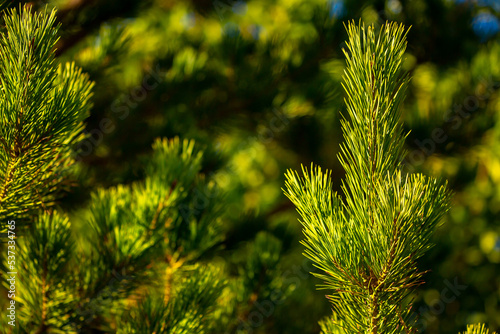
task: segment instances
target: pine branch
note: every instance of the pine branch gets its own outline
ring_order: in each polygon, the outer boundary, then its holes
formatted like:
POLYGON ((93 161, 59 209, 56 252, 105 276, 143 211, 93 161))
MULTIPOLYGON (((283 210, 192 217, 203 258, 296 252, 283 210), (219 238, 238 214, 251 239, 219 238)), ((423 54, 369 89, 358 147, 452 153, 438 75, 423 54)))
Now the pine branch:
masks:
MULTIPOLYGON (((144 292, 140 292, 140 285, 147 287, 154 276, 163 286, 160 293, 162 301, 154 300, 154 306, 170 304, 175 286, 175 278, 182 273, 183 268, 199 258, 218 243, 221 237, 220 230, 220 197, 211 184, 200 175, 202 159, 202 152, 196 149, 194 141, 185 140, 181 142, 178 137, 171 140, 157 140, 153 146, 153 153, 146 162, 147 179, 128 186, 121 186, 99 190, 92 195, 89 218, 85 229, 86 235, 82 245, 84 247, 79 265, 80 302, 77 307, 81 314, 100 314, 114 303, 126 299, 144 299, 144 292), (120 273, 125 279, 110 287, 114 272, 120 273), (94 302, 102 295, 106 296, 106 304, 94 302), (204 205, 200 207, 200 194, 204 195, 203 201, 204 205)), ((94 324, 88 318, 86 324, 82 324, 77 316, 73 316, 75 327, 90 329, 94 324)))
MULTIPOLYGON (((23 238, 18 239, 17 246, 18 251, 16 262, 18 266, 16 301, 22 304, 18 312, 19 320, 28 333, 44 333, 50 330, 64 331, 69 329, 69 323, 66 315, 74 308, 74 300, 71 293, 71 283, 64 274, 73 255, 72 237, 69 220, 65 217, 55 212, 48 214, 44 214, 35 220, 33 227, 23 238)), ((3 262, 4 268, 8 268, 6 257, 3 262)), ((3 270, 3 275, 10 270, 3 270)))
POLYGON ((430 237, 447 209, 450 195, 440 181, 417 174, 403 176, 401 163, 405 154, 402 127, 399 121, 401 115, 400 108, 408 82, 407 76, 402 72, 401 67, 406 46, 405 37, 407 33, 402 25, 387 22, 376 35, 374 27, 350 23, 347 27, 349 39, 345 53, 347 60, 343 86, 346 92, 347 117, 341 121, 345 141, 341 148, 340 161, 347 174, 342 186, 345 202, 332 190, 330 171, 325 173, 318 167, 312 167, 310 172, 303 168, 303 177, 292 171, 287 171, 285 193, 296 206, 301 217, 305 239, 302 243, 306 246, 305 254, 324 272, 316 275, 325 282, 320 288, 331 290, 330 300, 338 320, 333 320, 332 327, 351 333, 414 333, 409 312, 412 290, 420 284, 424 273, 417 269, 416 262, 430 247, 430 237))
POLYGON ((220 295, 225 283, 218 278, 220 274, 216 268, 210 266, 205 268, 197 267, 184 274, 186 277, 179 281, 176 287, 174 296, 167 302, 157 296, 150 294, 135 308, 125 313, 123 317, 120 321, 120 326, 118 333, 173 333, 177 334, 206 333, 210 323, 211 314, 215 309, 217 299, 220 295))
MULTIPOLYGON (((467 327, 467 331, 462 333, 463 334, 490 334, 490 333, 489 329, 485 328, 484 324, 477 324, 475 325, 468 325, 467 327)), ((496 334, 496 332, 491 333, 494 334, 496 334)))
POLYGON ((56 65, 54 58, 53 49, 58 39, 57 35, 58 27, 54 27, 55 19, 55 12, 31 13, 27 6, 19 10, 9 10, 4 13, 5 30, 0 39, 0 146, 0 217, 3 222, 5 217, 24 218, 40 208, 46 208, 54 203, 58 192, 63 188, 65 178, 73 162, 71 155, 71 146, 82 138, 83 120, 88 116, 90 92, 92 85, 86 76, 72 64, 56 65))
MULTIPOLYGON (((30 333, 63 332, 87 332, 117 320, 121 331, 148 333, 155 329, 160 332, 183 333, 200 332, 210 328, 214 321, 209 315, 217 305, 216 301, 224 286, 221 272, 214 266, 202 269, 195 262, 220 241, 220 196, 213 188, 212 183, 201 175, 202 152, 195 148, 194 141, 174 139, 170 140, 159 140, 154 144, 153 153, 147 163, 148 175, 145 180, 130 185, 98 190, 93 196, 88 214, 83 213, 82 228, 70 227, 69 220, 56 212, 41 215, 19 243, 18 274, 18 326, 30 333), (200 190, 208 197, 200 208, 200 190), (124 309, 124 305, 135 305, 130 314, 124 309), (181 203, 194 211, 183 211, 181 203), (72 228, 78 232, 72 235, 72 228)), ((272 263, 277 261, 276 255, 263 251, 272 263)), ((266 238, 263 242, 269 247, 276 245, 266 238)), ((7 259, 4 259, 2 274, 6 274, 7 259)))

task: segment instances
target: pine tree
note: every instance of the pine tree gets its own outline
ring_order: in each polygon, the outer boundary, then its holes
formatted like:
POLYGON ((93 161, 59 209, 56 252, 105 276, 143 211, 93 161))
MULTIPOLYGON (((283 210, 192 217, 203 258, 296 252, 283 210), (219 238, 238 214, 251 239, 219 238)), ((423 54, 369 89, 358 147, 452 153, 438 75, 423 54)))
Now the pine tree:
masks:
POLYGON ((72 146, 82 138, 83 120, 88 117, 92 84, 84 74, 71 63, 59 64, 54 59, 53 49, 58 39, 57 35, 58 27, 53 27, 55 20, 55 11, 31 14, 27 6, 17 10, 8 10, 4 16, 5 25, 0 44, 0 81, 2 88, 0 92, 0 218, 2 222, 2 232, 7 218, 20 220, 28 217, 39 208, 48 209, 53 203, 62 189, 67 188, 65 182, 70 169, 74 162, 72 155, 72 146))
MULTIPOLYGON (((347 28, 349 38, 345 55, 348 63, 344 73, 344 86, 346 93, 347 117, 341 122, 345 141, 341 148, 340 161, 347 174, 342 184, 345 199, 333 192, 330 171, 323 172, 320 167, 302 168, 303 176, 293 171, 287 171, 285 195, 295 204, 302 219, 305 253, 323 273, 315 275, 324 282, 319 288, 332 292, 327 297, 331 302, 334 316, 320 323, 324 333, 413 333, 417 331, 410 313, 415 288, 421 284, 424 273, 417 268, 417 262, 431 246, 430 238, 449 206, 450 193, 445 182, 419 174, 404 174, 402 161, 405 155, 400 106, 404 98, 409 78, 401 69, 406 45, 406 31, 403 25, 388 23, 382 26, 377 36, 374 26, 350 23, 347 28)), ((487 333, 482 326, 469 327, 468 333, 487 333)))

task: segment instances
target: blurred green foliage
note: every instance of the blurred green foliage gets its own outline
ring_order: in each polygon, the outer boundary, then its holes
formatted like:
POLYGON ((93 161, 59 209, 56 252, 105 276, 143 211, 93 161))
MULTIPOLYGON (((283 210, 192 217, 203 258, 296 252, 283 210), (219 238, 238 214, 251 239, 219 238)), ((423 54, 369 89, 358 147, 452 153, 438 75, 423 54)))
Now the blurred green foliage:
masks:
MULTIPOLYGON (((216 257, 230 259, 235 268, 248 268, 232 285, 252 284, 256 268, 268 268, 267 285, 283 292, 283 297, 257 326, 244 326, 261 298, 268 301, 269 292, 257 290, 255 296, 228 296, 228 315, 242 319, 239 327, 230 329, 230 333, 318 333, 318 321, 330 313, 326 300, 313 286, 319 282, 306 273, 313 270, 301 257, 300 228, 294 208, 281 193, 285 170, 313 162, 332 170, 333 183, 338 186, 344 173, 336 158, 341 141, 339 114, 345 113, 341 83, 345 63, 341 52, 346 38, 343 22, 353 19, 379 25, 389 19, 411 26, 405 65, 412 78, 403 112, 405 130, 412 130, 406 142, 409 155, 406 161, 408 169, 447 178, 455 193, 450 211, 443 226, 434 237, 435 248, 420 261, 420 268, 433 270, 423 278, 427 283, 418 291, 416 312, 421 319, 426 333, 456 333, 468 323, 485 322, 492 331, 500 329, 500 34, 494 29, 500 14, 497 1, 447 0, 251 0, 247 1, 217 0, 79 1, 31 1, 32 6, 42 8, 45 3, 57 8, 62 34, 57 46, 58 61, 74 61, 95 83, 93 105, 86 127, 90 137, 80 147, 80 164, 74 187, 61 202, 61 207, 75 218, 90 199, 90 193, 97 187, 108 187, 144 179, 143 167, 156 137, 195 139, 205 151, 201 171, 215 181, 224 195, 221 214, 224 218, 226 236, 216 257), (442 303, 441 292, 454 280, 467 287, 450 303, 442 303), (258 247, 262 257, 246 262, 252 247, 258 247), (278 248, 282 255, 279 259, 273 257, 278 248)), ((143 307, 155 308, 157 301, 151 301, 143 307)))

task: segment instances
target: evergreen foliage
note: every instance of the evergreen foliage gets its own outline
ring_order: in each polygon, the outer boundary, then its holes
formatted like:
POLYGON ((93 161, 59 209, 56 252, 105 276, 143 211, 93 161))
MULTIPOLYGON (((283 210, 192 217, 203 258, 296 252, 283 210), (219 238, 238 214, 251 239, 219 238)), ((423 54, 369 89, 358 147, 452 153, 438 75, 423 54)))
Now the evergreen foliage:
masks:
POLYGON ((430 237, 449 206, 450 193, 441 181, 418 174, 403 175, 404 139, 400 122, 400 109, 408 82, 407 76, 401 70, 406 44, 404 26, 389 22, 382 26, 377 37, 374 27, 350 23, 347 28, 349 39, 345 53, 347 60, 344 81, 348 117, 341 122, 345 141, 341 148, 340 161, 346 172, 345 180, 342 184, 345 200, 333 192, 330 172, 311 165, 311 170, 302 169, 303 177, 292 171, 287 172, 285 193, 295 205, 302 219, 305 253, 323 273, 315 274, 325 283, 319 288, 331 290, 329 297, 335 317, 320 324, 324 332, 343 333, 416 333, 411 313, 413 289, 421 284, 424 272, 418 270, 416 262, 430 247, 430 237))
POLYGON ((187 277, 177 281, 175 292, 172 297, 166 300, 161 296, 151 294, 146 296, 138 305, 125 312, 119 322, 121 326, 116 333, 177 333, 181 334, 200 333, 206 333, 213 329, 212 321, 214 308, 224 286, 224 282, 219 281, 220 272, 212 267, 196 267, 184 273, 187 277))
MULTIPOLYGON (((34 14, 24 7, 20 13, 16 10, 8 11, 5 17, 7 34, 3 36, 2 53, 2 122, 3 163, 2 214, 17 218, 34 217, 34 223, 23 231, 17 245, 17 279, 16 294, 17 310, 16 327, 7 324, 4 316, 0 321, 7 333, 86 333, 98 330, 125 333, 219 333, 224 327, 238 328, 238 311, 248 316, 259 296, 267 297, 271 288, 280 284, 266 268, 276 268, 281 248, 281 242, 264 233, 259 235, 243 265, 235 268, 241 277, 231 277, 217 261, 210 263, 210 255, 223 241, 222 220, 222 197, 213 180, 202 175, 203 152, 192 141, 176 138, 155 141, 152 153, 144 161, 144 179, 134 183, 93 191, 89 204, 75 223, 64 214, 50 208, 58 190, 64 187, 64 178, 72 162, 71 148, 83 137, 83 120, 88 114, 91 83, 73 64, 56 66, 52 50, 58 37, 54 11, 34 14), (238 310, 233 305, 219 302, 220 296, 249 305, 238 310), (45 210, 39 215, 35 214, 39 206, 45 210)), ((2 262, 2 276, 6 278, 9 266, 6 256, 2 262)))
MULTIPOLYGON (((220 263, 209 263, 210 255, 223 239, 223 232, 221 228, 222 198, 213 181, 201 174, 203 153, 195 145, 195 141, 175 139, 157 140, 153 146, 153 152, 144 162, 145 179, 131 184, 96 190, 92 195, 88 209, 81 213, 83 219, 74 224, 64 215, 50 209, 39 216, 19 242, 17 300, 20 304, 18 314, 19 330, 24 333, 44 332, 86 333, 96 329, 124 333, 218 333, 227 326, 238 327, 235 305, 220 302, 221 297, 236 299, 249 306, 239 311, 248 315, 259 296, 268 298, 270 289, 280 284, 273 276, 271 268, 276 268, 281 248, 281 242, 264 233, 258 235, 243 266, 237 269, 241 277, 231 278, 220 263)), ((7 275, 8 262, 4 258, 2 274, 7 275)), ((12 329, 4 323, 2 328, 12 329)))
MULTIPOLYGON (((498 38, 480 44, 468 23, 474 14, 498 11, 494 1, 462 2, 440 0, 121 1, 30 0, 30 9, 5 10, 0 50, 11 65, 5 65, 0 74, 5 80, 17 80, 1 100, 0 139, 16 137, 27 139, 22 158, 16 157, 16 141, 1 142, 0 153, 6 160, 0 165, 0 187, 4 184, 5 200, 0 197, 0 218, 17 220, 17 264, 16 329, 5 323, 6 290, 0 289, 0 333, 353 333, 347 329, 354 322, 338 312, 331 315, 330 303, 314 288, 309 270, 324 281, 334 303, 344 303, 347 290, 359 293, 341 311, 360 313, 358 321, 364 324, 377 293, 379 333, 400 324, 394 316, 406 314, 410 326, 415 319, 426 332, 457 333, 466 323, 489 322, 490 328, 498 330, 498 264, 500 260, 498 220, 500 179, 499 168, 498 80, 500 80, 498 38), (372 115, 349 106, 349 98, 372 111, 378 106, 377 123, 353 118, 348 110, 343 125, 346 135, 340 157, 347 173, 340 196, 341 165, 334 157, 341 139, 338 114, 332 111, 342 108, 342 21, 359 18, 374 25, 357 38, 365 57, 355 57, 358 41, 347 53, 351 71, 344 75, 348 109, 357 115, 372 115), (301 259, 300 224, 290 224, 297 215, 280 190, 284 170, 308 160, 328 167, 333 171, 325 173, 313 165, 304 179, 295 174, 301 193, 318 200, 303 201, 307 256, 320 261, 319 270, 301 259), (384 37, 364 49, 365 42, 386 18, 415 25, 408 36, 411 47, 398 65, 403 46, 395 42, 383 55, 369 58, 389 45, 384 37), (422 287, 422 274, 413 263, 429 248, 429 239, 449 194, 430 178, 404 174, 402 169, 444 176, 456 193, 445 225, 437 231, 438 246, 418 263, 418 268, 433 268, 422 287), (445 308, 445 314, 433 317, 436 292, 443 290, 442 282, 457 277, 467 288, 445 308), (368 62, 373 61, 374 83, 400 66, 415 78, 409 84, 405 74, 395 75, 383 85, 372 87, 368 62), (334 253, 367 289, 350 283, 327 256, 334 253), (14 100, 24 108, 41 113, 25 122, 26 132, 16 130, 23 120, 12 105, 14 100), (418 195, 434 190, 438 196, 426 206, 418 195), (395 243, 393 271, 381 277, 395 243), (72 149, 86 148, 73 169, 72 149), (443 143, 434 139, 434 129, 444 130, 443 143), (415 221, 427 220, 417 238, 415 221), (26 99, 15 99, 27 84, 26 99), (49 8, 58 8, 59 26, 49 8), (405 139, 411 152, 406 156, 401 142, 405 139), (40 139, 44 132, 55 131, 54 137, 40 139), (32 44, 34 35, 48 45, 32 44), (389 225, 400 209, 404 214, 389 225), (467 112, 455 110, 460 101, 467 112), (401 95, 410 95, 403 107, 401 95), (23 80, 26 73, 37 80, 23 80), (373 289, 374 276, 381 282, 373 289), (93 92, 90 118, 90 87, 93 92), (408 212, 420 212, 425 219, 408 212)), ((5 287, 6 245, 0 243, 2 283, 5 287)), ((470 326, 466 333, 488 333, 483 325, 470 326)), ((404 29, 388 37, 390 41, 407 36, 404 29)), ((0 9, 19 4, 0 0, 0 9)))
MULTIPOLYGON (((478 324, 476 325, 469 325, 466 332, 463 332, 463 334, 488 334, 491 332, 487 329, 486 329, 484 325, 478 324)), ((496 332, 491 333, 494 334, 496 334, 496 332)))
POLYGON ((53 49, 58 39, 57 34, 58 27, 53 27, 55 20, 55 11, 31 14, 27 7, 7 11, 4 16, 5 26, 1 39, 0 52, 0 82, 2 86, 0 93, 0 216, 3 228, 7 217, 19 219, 26 217, 35 210, 50 207, 59 192, 64 189, 69 167, 74 163, 71 153, 73 144, 82 139, 83 121, 87 117, 91 105, 89 101, 92 85, 87 78, 73 63, 57 64, 54 58, 53 49))
MULTIPOLYGON (((17 262, 22 268, 18 268, 16 301, 24 305, 19 310, 19 318, 24 320, 19 324, 20 333, 27 333, 42 332, 54 329, 65 331, 69 329, 67 316, 73 309, 75 301, 72 289, 75 286, 69 273, 71 269, 68 263, 73 259, 74 246, 71 233, 69 220, 56 212, 40 215, 33 225, 30 234, 23 238, 19 238, 18 249, 23 250, 17 254, 17 262)), ((8 267, 5 259, 4 266, 8 267)))
POLYGON ((176 138, 170 141, 157 141, 154 146, 154 153, 146 169, 150 172, 145 180, 131 185, 98 190, 93 196, 84 224, 73 234, 69 220, 56 212, 40 215, 27 236, 19 241, 19 263, 23 265, 18 270, 19 283, 17 295, 22 306, 18 315, 22 332, 87 332, 96 327, 106 328, 116 321, 118 331, 124 333, 151 333, 156 330, 160 333, 204 333, 211 328, 210 315, 223 288, 220 270, 212 265, 198 264, 194 261, 207 253, 220 240, 221 234, 216 233, 220 220, 212 217, 217 211, 217 196, 213 195, 204 207, 196 207, 195 191, 212 191, 213 185, 200 175, 201 153, 194 150, 194 142, 176 138), (184 212, 180 210, 183 204, 188 208, 184 212), (158 160, 168 157, 160 165, 158 160))

